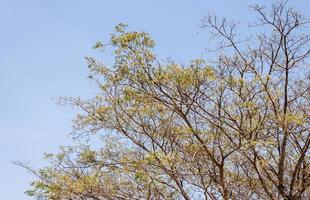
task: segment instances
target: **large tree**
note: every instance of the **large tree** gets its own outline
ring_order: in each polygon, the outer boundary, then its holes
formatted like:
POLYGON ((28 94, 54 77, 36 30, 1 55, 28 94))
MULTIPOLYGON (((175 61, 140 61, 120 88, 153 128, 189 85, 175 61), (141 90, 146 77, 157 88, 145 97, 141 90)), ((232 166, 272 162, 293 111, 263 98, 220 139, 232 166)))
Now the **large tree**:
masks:
POLYGON ((61 99, 63 103, 76 106, 82 110, 74 122, 75 136, 81 137, 87 133, 90 138, 94 134, 102 136, 101 147, 92 147, 88 144, 82 144, 71 147, 63 147, 61 152, 55 155, 47 155, 50 162, 49 167, 31 171, 38 176, 28 194, 39 199, 62 200, 80 200, 183 199, 187 200, 194 199, 300 199, 307 194, 310 184, 310 137, 309 124, 310 102, 310 77, 309 72, 310 36, 305 33, 307 21, 300 13, 291 8, 285 3, 276 3, 270 10, 260 6, 251 7, 258 15, 258 20, 251 26, 256 32, 243 40, 236 32, 236 25, 211 15, 204 18, 203 29, 207 29, 218 40, 220 45, 212 62, 201 59, 194 60, 187 66, 181 65, 168 58, 166 62, 160 62, 152 50, 156 44, 146 32, 128 32, 124 23, 117 26, 109 44, 96 43, 96 48, 110 47, 114 49, 115 61, 113 67, 107 67, 94 58, 86 58, 89 64, 90 76, 99 87, 98 95, 89 100, 67 97, 61 99))

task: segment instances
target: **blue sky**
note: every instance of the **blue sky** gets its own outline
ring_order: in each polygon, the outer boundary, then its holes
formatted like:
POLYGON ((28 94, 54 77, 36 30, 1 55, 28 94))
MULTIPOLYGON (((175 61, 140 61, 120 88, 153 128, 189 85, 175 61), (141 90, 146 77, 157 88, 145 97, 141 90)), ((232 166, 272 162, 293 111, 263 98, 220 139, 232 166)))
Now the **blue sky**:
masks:
MULTIPOLYGON (((104 0, 0 0, 0 127, 0 199, 15 200, 29 199, 23 194, 33 177, 23 169, 12 164, 11 161, 22 160, 30 160, 33 166, 43 166, 43 152, 56 152, 59 145, 71 142, 67 136, 71 129, 71 120, 74 116, 74 111, 70 108, 66 108, 56 105, 52 98, 60 95, 88 97, 96 93, 96 88, 87 78, 87 66, 84 59, 85 56, 93 56, 101 59, 104 63, 111 64, 113 60, 110 54, 99 53, 90 47, 98 40, 107 41, 115 25, 121 22, 129 24, 130 29, 147 31, 154 37, 158 45, 156 50, 161 58, 171 57, 180 62, 187 62, 191 59, 204 56, 209 43, 207 34, 199 29, 200 19, 209 12, 214 12, 221 16, 238 20, 243 24, 254 18, 248 6, 253 3, 268 4, 273 1, 267 0, 191 0, 116 0, 110 1, 104 0)), ((310 18, 310 0, 291 0, 290 4, 296 7, 310 18)), ((247 31, 243 27, 240 31, 247 31)))

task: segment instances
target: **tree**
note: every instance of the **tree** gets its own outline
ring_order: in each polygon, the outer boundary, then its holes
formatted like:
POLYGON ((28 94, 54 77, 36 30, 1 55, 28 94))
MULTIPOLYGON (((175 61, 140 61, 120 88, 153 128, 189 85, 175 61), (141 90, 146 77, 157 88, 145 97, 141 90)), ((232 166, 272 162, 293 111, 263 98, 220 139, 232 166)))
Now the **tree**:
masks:
MULTIPOLYGON (((90 100, 83 100, 79 98, 65 97, 60 100, 64 103, 76 106, 82 110, 74 122, 74 130, 78 137, 87 134, 98 134, 103 136, 103 145, 99 148, 93 148, 87 144, 82 144, 72 147, 63 147, 59 154, 47 156, 50 162, 48 167, 36 170, 23 166, 31 170, 38 178, 27 193, 39 199, 63 200, 78 199, 108 200, 121 199, 186 199, 300 199, 309 192, 310 180, 310 139, 309 124, 310 102, 309 47, 310 35, 305 34, 304 28, 308 21, 299 13, 283 2, 275 4, 268 12, 264 7, 256 6, 252 7, 258 15, 258 20, 252 27, 259 34, 243 40, 238 37, 235 23, 230 23, 211 15, 203 19, 203 26, 219 41, 218 58, 211 64, 202 59, 193 60, 188 66, 181 65, 169 59, 164 63, 160 62, 152 50, 156 44, 146 32, 128 32, 124 24, 117 25, 109 45, 114 48, 115 62, 113 68, 105 66, 95 59, 88 58, 90 77, 98 85, 99 93, 90 100)), ((104 48, 106 44, 96 43, 96 48, 104 48)))

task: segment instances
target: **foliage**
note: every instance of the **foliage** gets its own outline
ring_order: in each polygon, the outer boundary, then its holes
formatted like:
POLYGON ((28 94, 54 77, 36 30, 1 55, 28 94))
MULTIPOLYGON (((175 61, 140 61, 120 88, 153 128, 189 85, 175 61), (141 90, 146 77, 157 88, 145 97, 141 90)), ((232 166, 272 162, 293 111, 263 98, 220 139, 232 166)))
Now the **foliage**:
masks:
MULTIPOLYGON (((220 40, 217 62, 210 64, 202 59, 193 60, 188 66, 181 65, 169 60, 165 63, 159 62, 153 51, 155 43, 148 33, 142 32, 129 32, 124 24, 117 25, 109 43, 114 49, 115 62, 113 67, 106 67, 94 58, 87 58, 91 77, 99 87, 99 94, 90 100, 82 100, 78 98, 64 97, 62 102, 78 106, 82 111, 74 122, 75 132, 79 135, 90 133, 102 135, 104 139, 101 149, 93 149, 89 146, 64 147, 58 155, 48 155, 50 166, 33 172, 38 176, 28 194, 39 199, 64 200, 75 199, 111 200, 118 199, 262 199, 299 199, 308 192, 310 184, 309 82, 310 78, 307 68, 309 59, 309 36, 302 33, 306 21, 299 13, 288 7, 287 3, 277 3, 267 14, 265 8, 258 6, 252 7, 260 17, 254 28, 262 26, 265 33, 259 34, 241 43, 235 31, 235 25, 210 15, 203 20, 203 27, 220 40)), ((99 42, 94 47, 100 49, 107 46, 99 42)))

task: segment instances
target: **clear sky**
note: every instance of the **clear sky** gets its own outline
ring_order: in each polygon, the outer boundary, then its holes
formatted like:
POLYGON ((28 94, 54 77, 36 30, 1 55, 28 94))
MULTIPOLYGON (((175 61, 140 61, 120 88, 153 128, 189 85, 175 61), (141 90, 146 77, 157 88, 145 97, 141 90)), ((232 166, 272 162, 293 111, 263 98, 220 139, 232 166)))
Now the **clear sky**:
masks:
MULTIPOLYGON (((208 44, 207 34, 199 29, 200 19, 209 12, 214 12, 219 15, 245 23, 254 18, 248 6, 255 3, 269 4, 272 0, 155 0, 13 0, 0 0, 0 135, 0 200, 23 200, 28 198, 23 194, 33 177, 23 169, 12 164, 11 161, 22 160, 30 160, 33 166, 40 166, 44 164, 43 157, 43 152, 56 152, 59 144, 69 144, 68 134, 71 128, 71 120, 74 116, 74 111, 70 108, 64 108, 55 104, 51 98, 64 95, 88 97, 95 93, 95 87, 87 78, 87 66, 84 59, 85 56, 93 56, 101 59, 105 63, 112 63, 112 58, 110 54, 99 53, 91 48, 94 43, 99 40, 107 41, 115 25, 121 22, 129 24, 130 29, 147 31, 154 37, 158 45, 156 50, 162 58, 171 57, 180 62, 185 62, 196 57, 202 57, 208 44)), ((290 4, 296 7, 310 18, 310 0, 291 0, 290 4)), ((243 27, 240 31, 247 31, 243 27)))

